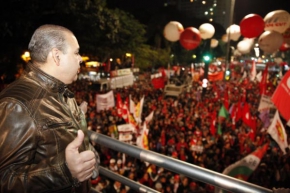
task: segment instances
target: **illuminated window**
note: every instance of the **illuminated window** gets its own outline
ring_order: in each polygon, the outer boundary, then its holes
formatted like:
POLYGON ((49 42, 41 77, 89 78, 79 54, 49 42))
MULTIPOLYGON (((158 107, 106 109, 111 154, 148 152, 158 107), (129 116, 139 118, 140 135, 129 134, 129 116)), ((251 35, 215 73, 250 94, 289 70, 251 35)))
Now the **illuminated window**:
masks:
POLYGON ((208 15, 208 12, 207 11, 203 14, 208 15))
POLYGON ((206 1, 202 1, 202 4, 206 4, 206 1))

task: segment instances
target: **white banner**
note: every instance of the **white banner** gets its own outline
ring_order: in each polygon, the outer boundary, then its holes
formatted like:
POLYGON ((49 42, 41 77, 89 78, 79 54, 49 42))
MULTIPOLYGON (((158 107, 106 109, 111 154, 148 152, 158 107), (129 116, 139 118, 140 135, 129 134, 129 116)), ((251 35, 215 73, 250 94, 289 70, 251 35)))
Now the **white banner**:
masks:
POLYGON ((273 118, 272 122, 267 131, 271 136, 277 143, 284 154, 285 155, 287 154, 286 149, 288 147, 287 134, 284 127, 282 122, 281 121, 280 116, 278 110, 277 110, 275 114, 274 119, 273 118))
POLYGON ((121 76, 115 77, 110 79, 110 85, 112 89, 120 88, 133 85, 134 83, 134 76, 132 75, 124 75, 126 76, 121 76))
POLYGON ((271 97, 270 96, 262 95, 260 101, 258 109, 258 111, 261 111, 270 109, 275 108, 275 106, 271 100, 271 97))
POLYGON ((117 126, 118 132, 133 132, 134 131, 134 127, 130 124, 121 124, 123 125, 119 125, 117 126))
POLYGON ((113 93, 113 91, 111 91, 105 94, 97 94, 96 96, 97 112, 102 111, 100 110, 105 110, 115 106, 115 101, 113 93))
POLYGON ((154 111, 152 111, 145 119, 147 125, 151 120, 152 120, 154 115, 154 111))
POLYGON ((119 133, 119 141, 123 141, 123 142, 127 141, 131 141, 133 137, 131 133, 119 133))

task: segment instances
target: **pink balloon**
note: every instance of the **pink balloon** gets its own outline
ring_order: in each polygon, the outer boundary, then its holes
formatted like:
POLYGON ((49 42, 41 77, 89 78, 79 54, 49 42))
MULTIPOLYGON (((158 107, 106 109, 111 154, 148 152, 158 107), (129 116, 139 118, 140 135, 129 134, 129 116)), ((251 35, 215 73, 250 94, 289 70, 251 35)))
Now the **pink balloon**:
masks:
POLYGON ((201 42, 201 38, 199 30, 193 27, 189 27, 185 29, 184 30, 180 36, 180 43, 185 49, 190 50, 194 49, 199 46, 200 42, 201 42))
POLYGON ((256 14, 250 14, 248 15, 247 15, 241 20, 240 25, 240 29, 241 33, 244 37, 251 38, 257 37, 263 33, 265 27, 265 23, 263 18, 260 16, 256 14))

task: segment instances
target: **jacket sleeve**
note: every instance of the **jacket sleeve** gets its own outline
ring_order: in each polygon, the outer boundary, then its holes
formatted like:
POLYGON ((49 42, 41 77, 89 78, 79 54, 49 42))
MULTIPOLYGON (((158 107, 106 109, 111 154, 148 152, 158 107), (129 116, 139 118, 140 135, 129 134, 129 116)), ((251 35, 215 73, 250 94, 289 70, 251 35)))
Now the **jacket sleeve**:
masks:
POLYGON ((65 152, 56 152, 55 156, 46 158, 35 164, 34 158, 37 152, 38 146, 38 141, 42 139, 41 133, 34 119, 30 115, 30 113, 24 105, 12 99, 7 100, 4 102, 0 102, 0 168, 0 193, 19 192, 66 192, 71 190, 73 181, 70 173, 65 163, 65 152))

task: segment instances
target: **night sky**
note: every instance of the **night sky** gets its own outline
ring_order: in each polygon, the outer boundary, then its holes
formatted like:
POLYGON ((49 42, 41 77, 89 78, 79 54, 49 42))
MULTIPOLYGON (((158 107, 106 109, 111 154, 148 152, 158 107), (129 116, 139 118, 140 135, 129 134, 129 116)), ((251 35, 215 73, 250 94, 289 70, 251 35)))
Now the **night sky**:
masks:
MULTIPOLYGON (((264 18, 266 15, 268 13, 275 10, 282 9, 288 11, 290 14, 290 0, 235 0, 234 23, 239 24, 243 17, 249 14, 254 13, 259 15, 264 18)), ((107 0, 108 4, 114 7, 117 7, 131 13, 138 19, 142 19, 142 17, 137 10, 140 10, 148 13, 154 14, 154 12, 158 12, 163 6, 163 5, 166 0, 107 0)))
POLYGON ((235 23, 237 23, 238 24, 240 20, 242 20, 244 16, 246 16, 248 14, 254 13, 259 15, 264 18, 267 14, 268 13, 275 10, 279 10, 281 9, 289 12, 290 14, 290 0, 236 0, 235 7, 235 23))

